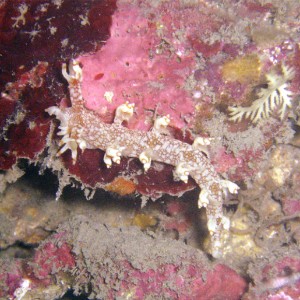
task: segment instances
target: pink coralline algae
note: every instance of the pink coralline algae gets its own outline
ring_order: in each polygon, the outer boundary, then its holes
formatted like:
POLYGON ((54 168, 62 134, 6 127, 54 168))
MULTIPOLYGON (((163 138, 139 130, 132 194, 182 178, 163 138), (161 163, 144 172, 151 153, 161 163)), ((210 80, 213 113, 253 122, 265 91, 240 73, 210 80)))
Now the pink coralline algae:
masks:
POLYGON ((95 54, 78 57, 83 66, 83 78, 82 89, 86 107, 97 112, 102 119, 112 122, 115 109, 126 101, 135 104, 135 116, 129 121, 128 128, 147 130, 152 126, 155 113, 159 115, 170 115, 172 126, 179 128, 185 127, 185 120, 190 119, 194 111, 194 107, 192 99, 188 92, 184 89, 185 79, 191 74, 194 63, 194 55, 183 53, 172 53, 161 48, 162 53, 157 54, 160 48, 171 46, 162 44, 161 38, 156 33, 158 24, 154 20, 148 19, 140 13, 140 9, 132 5, 120 5, 119 9, 113 16, 113 21, 111 29, 111 37, 103 47, 95 54))
POLYGON ((222 264, 211 265, 203 254, 194 249, 179 242, 150 237, 142 233, 137 228, 119 229, 105 226, 83 217, 78 217, 60 226, 57 233, 43 243, 37 250, 32 261, 13 260, 8 270, 3 262, 1 266, 1 277, 9 287, 0 291, 0 297, 16 296, 22 290, 21 284, 27 281, 27 287, 22 289, 26 298, 38 294, 43 298, 51 291, 51 286, 56 286, 59 281, 61 289, 56 288, 56 294, 48 295, 48 299, 54 299, 71 287, 76 295, 85 294, 91 299, 109 299, 122 298, 145 299, 149 297, 180 299, 199 299, 203 300, 216 299, 239 299, 246 289, 246 282, 233 270, 222 264), (159 249, 164 249, 163 253, 159 249))
POLYGON ((1 273, 0 276, 0 297, 4 297, 8 298, 8 296, 12 296, 14 293, 19 287, 23 279, 21 278, 23 277, 22 270, 22 261, 20 260, 16 260, 12 263, 11 261, 1 261, 0 264, 1 273))

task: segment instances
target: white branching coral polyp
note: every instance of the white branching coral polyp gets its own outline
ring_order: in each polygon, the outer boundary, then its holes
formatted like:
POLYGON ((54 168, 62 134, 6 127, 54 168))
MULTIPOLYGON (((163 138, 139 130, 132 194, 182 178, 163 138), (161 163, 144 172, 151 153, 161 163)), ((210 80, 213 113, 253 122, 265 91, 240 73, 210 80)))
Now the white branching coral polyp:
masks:
POLYGON ((266 75, 268 87, 260 89, 258 95, 258 99, 256 99, 250 107, 229 107, 230 120, 233 121, 240 122, 244 118, 248 118, 254 123, 258 123, 262 119, 269 118, 272 113, 277 109, 277 111, 281 120, 283 119, 288 108, 291 108, 292 104, 292 93, 288 89, 288 82, 293 79, 294 75, 294 69, 290 68, 283 64, 281 67, 282 74, 277 74, 274 72, 266 75))
POLYGON ((133 113, 134 105, 127 102, 117 108, 114 123, 110 124, 101 122, 97 114, 85 107, 81 92, 82 71, 77 61, 71 61, 68 74, 64 63, 62 72, 69 85, 70 97, 72 106, 67 108, 51 107, 46 110, 50 115, 55 115, 60 122, 58 135, 62 136, 60 143, 62 147, 59 151, 58 156, 69 149, 72 154, 73 163, 76 163, 77 155, 77 148, 100 149, 105 151, 104 161, 109 169, 113 163, 120 163, 122 156, 137 158, 141 161, 145 172, 151 167, 151 162, 155 161, 175 166, 174 179, 187 182, 190 175, 201 188, 198 203, 199 207, 206 207, 208 222, 208 228, 211 235, 212 252, 213 256, 220 256, 222 245, 222 233, 230 228, 230 220, 223 215, 223 194, 228 190, 236 194, 239 188, 236 184, 221 179, 214 169, 206 155, 202 151, 198 144, 207 144, 207 140, 198 139, 196 145, 191 145, 175 139, 165 133, 170 120, 168 115, 157 118, 152 129, 147 132, 132 130, 122 126, 122 122, 130 117, 133 113))

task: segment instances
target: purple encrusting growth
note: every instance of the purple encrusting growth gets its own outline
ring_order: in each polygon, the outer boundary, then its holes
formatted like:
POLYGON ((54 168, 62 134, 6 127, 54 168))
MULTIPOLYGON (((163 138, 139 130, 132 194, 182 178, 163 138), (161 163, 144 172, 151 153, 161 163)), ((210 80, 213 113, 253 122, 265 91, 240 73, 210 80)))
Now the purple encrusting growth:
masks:
POLYGON ((82 70, 77 61, 70 61, 69 75, 66 70, 66 65, 63 65, 62 73, 68 82, 72 107, 65 108, 51 107, 46 110, 49 114, 54 115, 60 120, 60 132, 57 134, 62 136, 61 143, 62 147, 58 153, 59 155, 69 149, 72 153, 73 164, 76 162, 78 146, 81 150, 90 149, 99 149, 106 151, 104 161, 109 169, 113 162, 120 163, 121 155, 140 159, 146 172, 149 168, 152 160, 175 166, 174 175, 175 180, 187 182, 189 174, 201 188, 198 205, 207 208, 208 228, 212 237, 212 254, 219 257, 221 249, 221 234, 223 230, 228 230, 230 226, 229 221, 223 214, 222 207, 222 193, 225 188, 234 194, 239 189, 234 183, 221 179, 214 169, 209 160, 201 150, 202 139, 195 139, 193 146, 175 139, 165 133, 164 129, 168 126, 169 116, 157 118, 151 131, 147 132, 129 129, 121 125, 124 120, 128 120, 133 112, 133 105, 128 103, 122 105, 117 108, 114 124, 108 124, 101 122, 95 113, 85 108, 81 92, 82 70))

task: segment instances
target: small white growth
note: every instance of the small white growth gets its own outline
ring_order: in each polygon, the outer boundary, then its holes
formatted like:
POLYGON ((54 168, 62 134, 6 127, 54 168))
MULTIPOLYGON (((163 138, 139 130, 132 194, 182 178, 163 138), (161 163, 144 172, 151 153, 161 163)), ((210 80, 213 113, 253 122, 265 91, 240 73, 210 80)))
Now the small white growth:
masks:
POLYGON ((28 11, 28 6, 25 3, 21 4, 18 8, 18 10, 20 14, 18 17, 12 18, 16 22, 11 26, 15 28, 16 26, 18 29, 19 25, 19 22, 21 22, 23 26, 27 23, 26 22, 25 16, 28 11))
POLYGON ((280 293, 273 294, 269 294, 267 298, 265 299, 268 300, 276 299, 287 300, 294 300, 294 298, 293 298, 287 294, 283 291, 278 292, 280 293))
POLYGON ((33 42, 35 38, 39 36, 41 31, 40 29, 41 29, 39 25, 38 24, 34 26, 33 30, 29 31, 24 31, 24 33, 29 35, 31 42, 33 42))
POLYGON ((292 104, 292 93, 288 89, 288 84, 287 82, 293 79, 295 73, 293 68, 289 68, 283 64, 281 68, 282 74, 271 73, 266 75, 267 82, 268 84, 268 88, 259 90, 261 91, 258 94, 258 99, 254 101, 250 107, 229 107, 230 116, 230 120, 240 122, 244 118, 249 118, 254 123, 258 123, 262 119, 269 118, 271 113, 277 108, 281 120, 283 119, 287 108, 291 108, 292 104))
POLYGON ((206 146, 210 145, 211 138, 197 137, 196 137, 193 143, 193 147, 197 148, 199 146, 206 146))
POLYGON ((162 131, 169 125, 170 121, 170 115, 166 115, 166 116, 159 117, 155 120, 154 125, 154 129, 158 131, 162 131))
POLYGON ((146 172, 147 172, 151 165, 151 157, 147 151, 143 151, 139 156, 139 159, 143 165, 145 173, 146 172))
POLYGON ((207 225, 208 231, 209 231, 211 235, 216 232, 217 228, 218 228, 217 223, 217 221, 214 217, 213 219, 211 218, 209 219, 208 220, 207 225))
POLYGON ((196 99, 200 99, 202 95, 201 91, 194 91, 192 97, 196 99))
POLYGON ((23 299, 23 298, 26 294, 31 288, 30 287, 30 280, 26 279, 23 279, 21 283, 21 286, 15 290, 14 295, 15 298, 13 299, 19 300, 23 299))
POLYGON ((90 24, 89 20, 88 15, 79 15, 79 17, 81 20, 81 25, 83 26, 90 25, 90 24))
POLYGON ((210 201, 209 198, 209 193, 206 189, 202 189, 199 196, 198 203, 198 207, 199 209, 203 207, 206 208, 210 201))
POLYGON ((112 103, 112 101, 114 94, 112 91, 107 91, 104 93, 104 97, 107 102, 112 103))
POLYGON ((48 3, 44 3, 46 4, 42 4, 37 8, 41 11, 39 12, 47 12, 48 8, 50 4, 48 3))
POLYGON ((120 124, 124 121, 128 121, 132 116, 134 112, 135 103, 129 103, 127 100, 126 103, 123 104, 117 107, 115 115, 114 123, 118 123, 120 124))
POLYGON ((223 224, 223 228, 228 231, 230 228, 230 219, 228 217, 224 216, 223 215, 221 223, 223 224))
POLYGON ((66 38, 65 39, 61 41, 61 45, 63 48, 67 46, 69 42, 69 40, 70 39, 66 38))
POLYGON ((76 142, 78 143, 80 149, 83 151, 87 148, 87 145, 86 141, 79 139, 78 138, 76 142))
POLYGON ((196 137, 192 145, 194 147, 192 148, 198 149, 203 152, 209 157, 209 153, 207 147, 208 146, 210 145, 211 138, 197 137, 196 137))
POLYGON ((220 182, 221 186, 225 189, 229 189, 227 190, 232 194, 237 194, 239 189, 239 186, 232 182, 228 180, 220 180, 220 182))
POLYGON ((124 149, 124 147, 108 147, 106 150, 104 157, 104 163, 106 164, 107 168, 110 168, 112 166, 112 162, 114 162, 118 164, 120 164, 122 152, 124 149))
POLYGON ((179 162, 181 163, 178 163, 174 171, 174 179, 176 180, 180 180, 186 183, 188 182, 188 178, 191 170, 184 162, 179 162))
POLYGON ((51 35, 54 35, 57 31, 57 27, 51 26, 49 27, 51 35))
POLYGON ((52 0, 52 3, 57 7, 55 8, 59 9, 63 3, 63 0, 52 0))
POLYGON ((30 121, 28 124, 29 129, 31 129, 31 130, 35 128, 37 124, 33 121, 30 121))

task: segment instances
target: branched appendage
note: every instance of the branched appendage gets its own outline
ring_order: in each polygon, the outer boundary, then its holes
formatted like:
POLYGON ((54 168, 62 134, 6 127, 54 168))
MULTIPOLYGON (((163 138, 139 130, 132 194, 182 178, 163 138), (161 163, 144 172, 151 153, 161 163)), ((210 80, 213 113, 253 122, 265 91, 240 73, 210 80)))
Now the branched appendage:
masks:
POLYGON ((57 154, 59 155, 66 151, 71 149, 73 164, 77 158, 77 148, 100 149, 105 151, 104 162, 109 169, 113 163, 120 163, 122 156, 137 158, 141 161, 145 172, 150 168, 153 161, 174 165, 174 180, 180 180, 187 183, 190 175, 202 189, 198 200, 199 208, 206 207, 208 222, 208 227, 212 240, 212 253, 216 258, 222 254, 222 241, 221 234, 229 229, 230 225, 229 219, 223 215, 222 200, 224 192, 238 193, 238 186, 230 181, 222 180, 216 172, 207 157, 203 152, 210 139, 197 138, 192 146, 171 137, 165 132, 170 121, 170 116, 157 117, 153 129, 147 132, 132 130, 122 126, 123 121, 128 121, 134 111, 134 105, 127 102, 117 108, 114 123, 110 124, 103 123, 95 113, 85 108, 81 92, 82 71, 77 61, 71 61, 68 74, 64 63, 62 73, 68 82, 72 107, 66 108, 51 107, 46 110, 50 115, 55 115, 60 122, 58 135, 63 136, 60 143, 62 147, 57 154))
POLYGON ((81 92, 81 88, 80 84, 82 80, 82 71, 77 61, 71 60, 69 67, 69 73, 68 75, 67 70, 66 64, 62 64, 62 73, 65 79, 68 81, 72 106, 73 107, 67 108, 60 108, 56 106, 50 107, 45 111, 51 115, 55 115, 60 122, 59 130, 58 135, 62 136, 59 146, 61 147, 57 154, 58 157, 69 149, 71 149, 73 164, 75 164, 77 156, 77 150, 78 146, 83 151, 87 148, 87 144, 84 140, 80 138, 81 134, 84 124, 81 116, 81 112, 83 105, 83 98, 81 92))
POLYGON ((261 89, 258 94, 258 98, 253 102, 251 106, 247 107, 239 107, 241 106, 233 107, 229 107, 230 120, 233 121, 240 122, 244 118, 249 118, 253 123, 257 123, 263 119, 269 118, 272 113, 277 110, 277 114, 278 113, 281 120, 283 120, 287 110, 292 107, 292 102, 293 96, 291 91, 289 91, 288 82, 292 80, 295 74, 294 69, 283 64, 281 67, 282 74, 277 74, 273 72, 266 75, 268 86, 266 89, 261 89))

